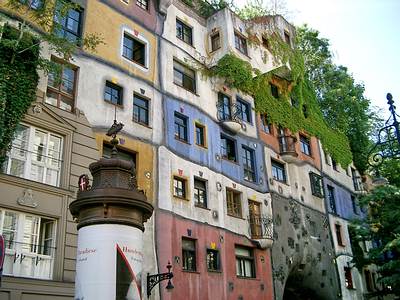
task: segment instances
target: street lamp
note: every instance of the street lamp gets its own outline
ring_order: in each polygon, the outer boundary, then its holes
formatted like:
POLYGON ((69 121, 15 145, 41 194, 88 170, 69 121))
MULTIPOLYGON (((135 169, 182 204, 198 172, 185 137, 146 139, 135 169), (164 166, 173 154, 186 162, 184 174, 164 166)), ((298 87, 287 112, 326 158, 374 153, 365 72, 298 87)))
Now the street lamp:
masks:
POLYGON ((168 270, 168 272, 164 273, 151 275, 147 274, 147 296, 150 297, 151 293, 151 291, 155 285, 156 285, 160 282, 168 279, 168 282, 166 288, 168 290, 173 289, 174 287, 171 281, 172 276, 173 278, 173 274, 171 271, 172 266, 169 261, 166 267, 168 270))
POLYGON ((369 153, 369 158, 368 162, 372 167, 377 168, 383 161, 383 160, 388 158, 395 159, 400 159, 400 126, 397 118, 400 118, 400 116, 396 114, 394 103, 392 95, 389 92, 386 97, 388 101, 387 102, 389 106, 389 110, 391 114, 387 121, 385 122, 385 126, 379 130, 378 135, 378 139, 377 141, 369 153))

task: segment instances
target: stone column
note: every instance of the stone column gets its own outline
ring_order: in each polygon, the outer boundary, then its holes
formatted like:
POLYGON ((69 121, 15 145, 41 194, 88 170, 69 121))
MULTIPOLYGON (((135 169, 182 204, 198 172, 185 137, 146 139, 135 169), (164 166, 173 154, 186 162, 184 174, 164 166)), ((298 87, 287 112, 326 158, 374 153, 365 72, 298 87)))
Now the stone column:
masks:
POLYGON ((85 182, 80 180, 80 190, 75 201, 70 204, 70 211, 78 223, 78 242, 75 287, 75 299, 84 300, 96 300, 127 299, 132 300, 141 299, 142 291, 141 283, 143 256, 143 239, 144 223, 152 215, 153 207, 147 200, 146 196, 137 187, 134 166, 133 162, 117 159, 115 153, 111 159, 103 158, 89 166, 90 171, 93 177, 93 185, 90 189, 85 182))

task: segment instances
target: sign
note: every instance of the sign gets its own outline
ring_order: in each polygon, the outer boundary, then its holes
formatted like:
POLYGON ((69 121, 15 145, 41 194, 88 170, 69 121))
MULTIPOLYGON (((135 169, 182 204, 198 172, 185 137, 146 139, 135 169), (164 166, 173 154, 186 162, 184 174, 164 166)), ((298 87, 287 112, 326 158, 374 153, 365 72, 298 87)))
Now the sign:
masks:
POLYGON ((78 181, 79 191, 84 191, 88 190, 89 186, 89 178, 87 174, 84 174, 80 176, 78 181))

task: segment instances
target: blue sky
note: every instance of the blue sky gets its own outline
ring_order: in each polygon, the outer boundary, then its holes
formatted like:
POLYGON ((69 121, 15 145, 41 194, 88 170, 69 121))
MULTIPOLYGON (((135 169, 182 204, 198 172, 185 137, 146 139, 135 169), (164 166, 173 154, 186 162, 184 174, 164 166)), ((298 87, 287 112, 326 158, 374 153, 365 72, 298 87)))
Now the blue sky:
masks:
MULTIPOLYGON (((287 17, 289 21, 295 25, 306 23, 311 27, 319 31, 321 36, 329 39, 331 43, 331 49, 335 56, 335 63, 345 65, 353 75, 357 82, 364 83, 366 89, 365 94, 371 101, 372 105, 377 106, 384 109, 385 117, 388 117, 386 98, 386 93, 391 92, 394 100, 398 107, 397 112, 400 113, 400 0, 286 0, 286 6, 289 13, 287 17)), ((235 0, 237 4, 245 3, 245 0, 235 0)))

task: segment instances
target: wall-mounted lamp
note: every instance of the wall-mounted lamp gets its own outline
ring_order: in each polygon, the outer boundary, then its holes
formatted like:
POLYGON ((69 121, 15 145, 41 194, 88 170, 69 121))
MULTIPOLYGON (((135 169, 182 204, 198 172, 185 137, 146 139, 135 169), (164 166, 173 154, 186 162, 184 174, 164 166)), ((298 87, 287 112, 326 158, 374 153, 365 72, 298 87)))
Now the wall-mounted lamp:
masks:
POLYGON ((152 275, 147 274, 147 296, 150 297, 152 288, 162 281, 168 279, 168 282, 166 288, 168 290, 173 289, 174 287, 171 281, 171 278, 173 278, 173 274, 171 271, 172 266, 169 261, 166 267, 169 271, 165 273, 156 274, 152 275))

